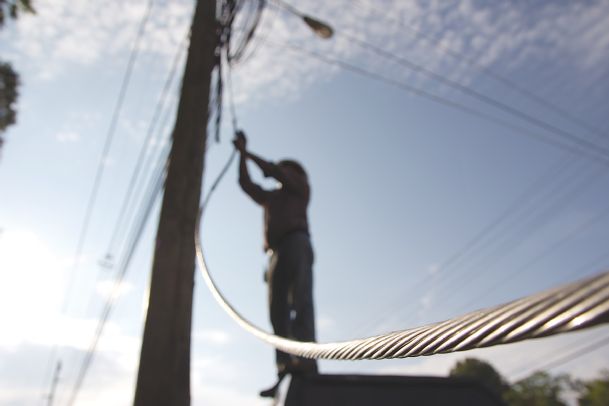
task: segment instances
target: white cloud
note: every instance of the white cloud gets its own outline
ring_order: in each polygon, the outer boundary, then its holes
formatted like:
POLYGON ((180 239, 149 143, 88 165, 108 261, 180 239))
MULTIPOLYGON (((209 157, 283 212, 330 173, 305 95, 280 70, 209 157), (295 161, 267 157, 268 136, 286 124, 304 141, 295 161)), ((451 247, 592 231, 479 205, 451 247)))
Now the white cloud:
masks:
POLYGON ((230 342, 231 338, 229 334, 223 330, 217 329, 204 329, 193 333, 193 337, 195 340, 199 340, 216 345, 225 345, 230 342))
POLYGON ((316 320, 317 327, 321 334, 325 334, 335 329, 337 324, 335 319, 330 316, 326 315, 320 315, 316 320))
MULTIPOLYGON (((51 246, 30 231, 5 231, 0 236, 0 317, 3 327, 0 336, 0 357, 3 361, 0 371, 0 403, 17 405, 38 403, 43 393, 48 390, 46 376, 52 354, 63 361, 62 390, 64 394, 69 391, 75 371, 80 367, 84 353, 89 347, 98 323, 96 318, 76 318, 58 314, 64 301, 65 276, 73 261, 63 260, 55 255, 51 246)), ((119 404, 128 404, 131 394, 129 379, 137 365, 141 338, 127 334, 111 321, 106 324, 103 336, 98 344, 95 360, 79 399, 86 404, 97 405, 107 404, 107 399, 119 404)))
POLYGON ((114 158, 110 157, 105 157, 102 161, 102 165, 109 168, 113 167, 116 165, 116 161, 114 158))
POLYGON ((420 315, 424 315, 423 314, 426 310, 430 308, 434 301, 434 292, 430 291, 427 292, 427 293, 423 295, 419 301, 420 305, 422 309, 420 311, 420 315))
POLYGON ((40 334, 44 334, 39 325, 41 324, 48 328, 52 324, 57 311, 62 301, 65 279, 65 272, 70 263, 58 257, 52 252, 51 248, 34 233, 24 230, 8 230, 0 234, 0 291, 0 318, 3 324, 3 332, 0 336, 0 345, 16 345, 24 339, 35 339, 40 334))
MULTIPOLYGON (((43 79, 54 79, 72 65, 88 65, 103 62, 105 67, 113 66, 117 60, 123 65, 123 59, 116 56, 125 56, 130 51, 141 21, 146 9, 148 1, 132 2, 82 2, 76 3, 65 0, 59 0, 52 3, 42 2, 36 5, 37 13, 33 16, 23 15, 16 24, 16 29, 7 42, 12 58, 36 70, 37 76, 43 79)), ((141 46, 142 52, 163 56, 172 55, 178 43, 189 24, 191 4, 186 1, 154 5, 141 46)))
POLYGON ((243 393, 236 391, 234 386, 216 387, 218 386, 211 387, 203 383, 193 385, 192 393, 193 397, 193 403, 207 404, 229 406, 254 405, 268 405, 268 400, 264 400, 254 393, 243 393))
POLYGON ((96 288, 98 294, 103 298, 106 299, 110 298, 113 293, 116 298, 126 295, 134 289, 133 285, 127 282, 122 281, 117 287, 114 280, 99 281, 96 288))
MULTIPOLYGON (((606 2, 525 4, 505 2, 483 3, 465 0, 456 4, 443 2, 408 2, 393 0, 384 2, 357 0, 348 3, 311 0, 295 3, 301 10, 328 22, 335 28, 337 35, 330 42, 317 39, 297 18, 282 11, 269 3, 251 48, 256 55, 236 67, 234 78, 237 103, 255 102, 261 99, 295 98, 312 84, 329 80, 339 69, 311 58, 273 45, 278 42, 300 43, 325 55, 349 61, 359 66, 406 80, 410 83, 429 84, 429 79, 363 50, 340 34, 348 32, 456 80, 471 82, 481 73, 468 64, 456 60, 445 51, 459 51, 483 67, 497 67, 509 77, 509 72, 520 67, 543 62, 545 69, 555 70, 554 66, 571 65, 580 72, 583 87, 592 85, 598 71, 609 63, 609 34, 605 28, 609 19, 609 6, 606 2), (439 49, 418 33, 440 41, 444 49, 439 49)), ((72 65, 103 64, 104 68, 123 66, 146 8, 147 0, 126 3, 117 1, 72 3, 66 0, 58 0, 52 4, 40 3, 36 16, 24 16, 17 24, 17 28, 8 40, 10 54, 21 62, 37 69, 40 77, 53 78, 72 65)), ((187 1, 174 1, 154 5, 141 48, 142 57, 156 57, 168 64, 189 25, 192 3, 187 1)))
POLYGON ((55 137, 56 140, 61 143, 74 143, 80 141, 81 137, 80 134, 74 131, 68 131, 62 131, 56 134, 55 137))

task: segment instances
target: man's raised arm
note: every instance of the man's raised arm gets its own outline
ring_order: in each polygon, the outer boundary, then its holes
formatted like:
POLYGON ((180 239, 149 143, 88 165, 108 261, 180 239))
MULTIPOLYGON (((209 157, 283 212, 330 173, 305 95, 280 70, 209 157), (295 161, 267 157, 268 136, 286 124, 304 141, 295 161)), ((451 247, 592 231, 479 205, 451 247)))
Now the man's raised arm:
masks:
POLYGON ((267 161, 256 155, 250 152, 247 152, 247 157, 251 159, 262 171, 265 177, 272 177, 281 183, 283 187, 297 194, 299 194, 307 198, 309 193, 309 187, 305 176, 302 176, 291 171, 287 170, 280 165, 267 161))
MULTIPOLYGON (((245 162, 247 158, 251 159, 262 171, 265 177, 272 177, 279 181, 285 189, 308 198, 309 194, 309 187, 305 176, 295 174, 276 164, 266 160, 248 151, 247 152, 245 134, 238 130, 234 143, 235 147, 241 152, 240 175, 240 183, 243 175, 247 176, 247 181, 261 189, 258 185, 253 184, 249 178, 249 174, 245 162)), ((252 195, 246 191, 250 196, 252 195)))
POLYGON ((246 139, 244 134, 240 131, 236 134, 236 138, 233 142, 234 146, 240 152, 239 175, 239 183, 243 191, 251 197, 257 204, 263 205, 267 200, 269 192, 265 190, 251 180, 246 162, 249 154, 246 149, 246 139))

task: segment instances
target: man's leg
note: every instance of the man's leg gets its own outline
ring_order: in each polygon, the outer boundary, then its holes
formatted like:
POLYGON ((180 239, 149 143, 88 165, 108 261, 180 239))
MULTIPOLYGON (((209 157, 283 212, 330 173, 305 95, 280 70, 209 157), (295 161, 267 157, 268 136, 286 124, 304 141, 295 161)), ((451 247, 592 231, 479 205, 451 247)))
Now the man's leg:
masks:
MULTIPOLYGON (((316 341, 315 321, 313 297, 313 274, 312 269, 314 260, 312 247, 308 236, 304 235, 298 237, 297 252, 294 256, 297 260, 295 266, 295 282, 293 285, 293 303, 294 315, 291 329, 294 338, 301 341, 316 341)), ((297 372, 301 372, 307 374, 314 374, 318 372, 316 360, 298 357, 295 357, 296 361, 293 367, 297 372)))
MULTIPOLYGON (((273 254, 270 261, 267 277, 269 300, 270 317, 274 332, 278 336, 289 337, 290 333, 289 329, 290 325, 290 309, 288 303, 289 281, 289 276, 286 272, 287 268, 285 255, 276 250, 273 254)), ((287 373, 288 368, 290 364, 290 355, 276 349, 276 361, 278 380, 273 386, 260 392, 260 397, 275 397, 280 384, 287 373)))
MULTIPOLYGON (((288 303, 288 299, 290 279, 289 276, 288 259, 282 252, 278 251, 273 254, 269 268, 269 299, 270 315, 271 321, 275 334, 284 337, 288 337, 291 335, 290 326, 290 309, 288 303)), ((276 361, 278 373, 283 373, 289 364, 290 355, 276 349, 276 361)))

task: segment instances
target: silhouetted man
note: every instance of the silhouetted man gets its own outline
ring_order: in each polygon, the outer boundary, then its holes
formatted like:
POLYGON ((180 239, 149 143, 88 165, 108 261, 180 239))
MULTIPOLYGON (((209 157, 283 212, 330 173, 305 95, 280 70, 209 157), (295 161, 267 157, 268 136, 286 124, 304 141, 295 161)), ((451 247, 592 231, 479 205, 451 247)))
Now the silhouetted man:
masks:
MULTIPOLYGON (((244 132, 238 132, 233 144, 240 153, 239 183, 244 192, 264 208, 264 224, 265 250, 271 254, 269 267, 265 278, 268 284, 271 323, 277 335, 302 341, 315 341, 314 311, 312 293, 312 276, 313 252, 310 240, 307 213, 307 209, 310 198, 310 189, 306 173, 300 164, 291 160, 283 160, 276 164, 265 160, 247 151, 244 132), (262 171, 265 177, 272 177, 280 183, 279 187, 273 190, 266 190, 252 181, 249 175, 247 164, 248 159, 254 162, 262 171)), ((286 374, 317 374, 317 365, 315 360, 292 356, 277 349, 276 354, 278 382, 272 387, 259 393, 264 397, 273 397, 279 385, 286 374)))

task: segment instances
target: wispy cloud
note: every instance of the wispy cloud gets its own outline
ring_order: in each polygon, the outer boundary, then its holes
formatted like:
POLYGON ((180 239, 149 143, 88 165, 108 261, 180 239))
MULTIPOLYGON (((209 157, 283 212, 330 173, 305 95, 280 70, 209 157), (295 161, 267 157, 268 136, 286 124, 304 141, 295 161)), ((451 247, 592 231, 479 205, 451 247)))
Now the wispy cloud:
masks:
MULTIPOLYGON (((430 79, 362 49, 341 34, 347 32, 440 73, 467 83, 481 75, 479 70, 448 55, 444 49, 462 53, 484 68, 491 67, 506 75, 521 68, 543 68, 550 77, 566 66, 576 71, 580 87, 591 86, 609 63, 609 34, 605 28, 609 22, 609 5, 605 2, 547 2, 540 4, 505 2, 482 3, 466 0, 457 3, 354 0, 350 2, 309 1, 294 2, 301 10, 331 23, 336 30, 336 37, 328 42, 318 39, 296 18, 270 5, 265 12, 252 48, 253 56, 235 68, 235 86, 238 102, 254 102, 263 99, 295 99, 312 84, 328 80, 340 70, 308 57, 277 47, 277 43, 298 43, 329 56, 335 56, 360 66, 418 84, 431 84, 430 79), (428 37, 440 42, 442 49, 430 43, 428 37)), ((40 77, 53 78, 70 66, 101 64, 107 68, 119 68, 131 47, 139 22, 145 11, 147 0, 134 3, 111 1, 100 4, 93 2, 75 3, 59 0, 52 4, 40 3, 37 16, 23 16, 6 42, 9 53, 22 64, 37 69, 40 77)), ((155 4, 142 44, 142 58, 158 58, 168 64, 190 22, 192 3, 185 1, 155 4)))
MULTIPOLYGON (((123 58, 131 49, 140 22, 145 12, 148 1, 132 2, 85 2, 75 3, 64 0, 59 0, 52 3, 42 2, 36 6, 37 13, 33 15, 23 15, 17 23, 5 44, 12 59, 16 59, 18 64, 35 71, 38 77, 47 80, 55 78, 71 66, 90 65, 102 62, 106 69, 123 65, 123 58)), ((185 1, 155 4, 141 46, 142 54, 162 56, 172 55, 189 24, 192 5, 185 1)))
POLYGON ((26 339, 35 339, 40 333, 44 334, 40 325, 44 324, 43 328, 54 319, 55 313, 60 304, 65 281, 64 277, 68 262, 56 256, 48 245, 35 234, 25 230, 6 230, 0 236, 0 303, 0 318, 3 324, 3 332, 0 336, 0 345, 16 345, 26 339))
POLYGON ((554 71, 564 64, 573 65, 584 81, 590 77, 590 84, 609 62, 608 49, 609 34, 604 28, 609 20, 609 5, 601 3, 547 3, 535 6, 512 3, 478 3, 463 1, 458 3, 385 1, 381 4, 375 1, 354 1, 348 4, 313 0, 296 4, 304 11, 331 23, 336 28, 336 37, 330 41, 316 39, 294 16, 269 8, 259 30, 260 46, 256 50, 256 56, 236 69, 236 88, 240 89, 241 101, 253 95, 260 97, 295 97, 311 84, 327 80, 339 70, 335 67, 330 67, 305 55, 300 55, 275 45, 284 42, 298 43, 331 57, 337 57, 367 69, 404 80, 411 84, 429 85, 432 81, 427 77, 362 49, 341 34, 346 32, 453 79, 467 83, 480 76, 480 70, 449 56, 446 51, 463 53, 470 60, 483 69, 492 67, 507 76, 513 71, 532 64, 544 63, 544 69, 554 71), (441 43, 441 50, 427 39, 432 38, 441 43))
POLYGON ((318 335, 321 336, 331 335, 336 332, 337 328, 337 323, 335 319, 330 316, 322 314, 316 318, 316 323, 318 335))
POLYGON ((55 135, 55 138, 58 142, 63 143, 74 143, 80 141, 81 137, 80 134, 74 131, 61 131, 55 135))
POLYGON ((218 345, 225 345, 229 343, 231 339, 229 334, 223 330, 217 329, 202 329, 204 330, 197 331, 193 333, 193 338, 196 340, 201 340, 207 343, 218 345))
POLYGON ((127 282, 122 281, 117 287, 114 280, 99 281, 96 287, 97 292, 102 298, 106 299, 111 297, 111 295, 115 295, 116 298, 127 294, 134 289, 133 285, 127 282))

